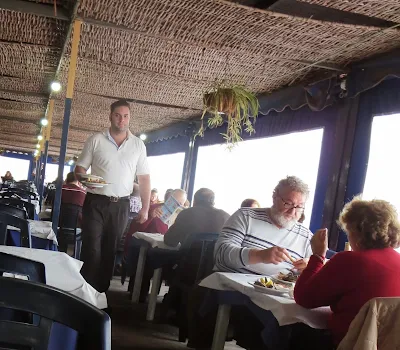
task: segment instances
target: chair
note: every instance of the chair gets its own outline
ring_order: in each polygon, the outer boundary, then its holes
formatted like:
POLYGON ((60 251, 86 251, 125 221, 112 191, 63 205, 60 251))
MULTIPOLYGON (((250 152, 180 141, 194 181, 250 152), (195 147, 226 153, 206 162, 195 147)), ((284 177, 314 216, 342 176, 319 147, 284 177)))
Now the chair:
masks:
POLYGON ((214 247, 219 235, 218 233, 200 233, 188 236, 180 249, 181 254, 174 280, 171 284, 170 291, 175 290, 180 296, 180 303, 178 313, 179 341, 184 343, 187 339, 188 331, 187 308, 188 298, 191 291, 200 281, 211 273, 214 265, 214 247))
POLYGON ((0 203, 0 212, 5 212, 18 217, 24 220, 28 219, 27 218, 27 215, 25 210, 14 206, 2 203, 0 203))
POLYGON ((77 228, 79 217, 82 211, 82 207, 72 204, 61 204, 58 233, 58 237, 59 247, 60 251, 67 252, 68 244, 74 244, 74 258, 80 260, 80 255, 82 242, 81 237, 81 229, 77 228))
POLYGON ((30 281, 39 282, 44 284, 46 283, 45 272, 45 268, 44 264, 39 262, 27 259, 9 254, 0 252, 0 276, 2 276, 4 272, 23 275, 28 277, 30 281))
POLYGON ((27 210, 26 211, 29 219, 34 220, 35 212, 35 208, 34 204, 20 199, 14 198, 0 198, 0 203, 11 205, 18 208, 27 210))
POLYGON ((7 225, 12 226, 18 228, 20 231, 20 243, 21 247, 25 247, 32 248, 31 240, 31 236, 29 228, 29 224, 27 220, 22 219, 18 217, 5 212, 0 212, 0 245, 7 245, 7 240, 8 234, 7 225))
POLYGON ((111 320, 107 314, 79 298, 56 288, 43 284, 11 278, 0 277, 0 299, 4 307, 19 310, 33 314, 39 315, 41 319, 38 325, 0 320, 0 332, 1 346, 7 347, 11 345, 15 348, 27 348, 37 350, 47 350, 51 328, 54 322, 62 324, 77 331, 85 349, 107 350, 111 349, 111 320))

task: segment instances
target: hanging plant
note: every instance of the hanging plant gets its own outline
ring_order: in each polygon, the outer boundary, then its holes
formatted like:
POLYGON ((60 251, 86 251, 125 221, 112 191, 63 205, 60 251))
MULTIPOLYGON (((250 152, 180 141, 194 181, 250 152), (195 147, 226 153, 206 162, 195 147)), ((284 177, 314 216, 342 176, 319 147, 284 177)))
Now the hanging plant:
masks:
POLYGON ((228 143, 228 147, 231 147, 243 139, 241 137, 243 126, 247 133, 251 134, 255 131, 253 124, 258 116, 259 105, 257 97, 251 92, 244 87, 239 85, 228 85, 224 83, 217 83, 203 95, 203 113, 201 118, 202 123, 197 135, 204 136, 204 125, 203 123, 204 117, 208 112, 210 115, 207 122, 208 128, 214 128, 220 126, 226 121, 227 123, 227 132, 221 134, 228 143))

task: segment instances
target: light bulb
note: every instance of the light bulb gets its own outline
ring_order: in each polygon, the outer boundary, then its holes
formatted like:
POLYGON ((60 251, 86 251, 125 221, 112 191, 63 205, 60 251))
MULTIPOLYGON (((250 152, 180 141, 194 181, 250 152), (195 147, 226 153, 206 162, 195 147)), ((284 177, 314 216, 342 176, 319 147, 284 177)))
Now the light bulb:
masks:
POLYGON ((47 126, 48 124, 48 120, 44 118, 42 120, 41 118, 41 122, 40 120, 42 126, 47 126))
POLYGON ((61 84, 59 82, 55 81, 56 82, 52 82, 51 85, 51 90, 54 92, 59 92, 61 89, 61 84))
POLYGON ((40 141, 43 140, 43 136, 42 135, 38 135, 37 139, 40 141))
POLYGON ((140 137, 141 140, 143 141, 147 139, 147 135, 145 134, 141 134, 140 137))

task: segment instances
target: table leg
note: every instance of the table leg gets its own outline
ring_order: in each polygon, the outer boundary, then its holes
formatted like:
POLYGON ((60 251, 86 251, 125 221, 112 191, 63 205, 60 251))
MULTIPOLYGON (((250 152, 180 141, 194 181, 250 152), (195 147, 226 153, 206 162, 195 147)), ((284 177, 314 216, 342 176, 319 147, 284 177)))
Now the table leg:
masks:
POLYGON ((137 303, 139 302, 141 287, 143 276, 146 259, 147 251, 148 248, 144 246, 141 246, 140 249, 138 261, 135 278, 132 296, 132 302, 137 303))
POLYGON ((218 310, 216 322, 211 350, 223 350, 224 348, 229 322, 230 315, 231 305, 225 304, 220 304, 218 310))
POLYGON ((158 294, 158 290, 161 282, 162 272, 162 268, 159 268, 154 271, 152 282, 151 291, 148 306, 146 318, 147 321, 153 321, 156 308, 158 294))

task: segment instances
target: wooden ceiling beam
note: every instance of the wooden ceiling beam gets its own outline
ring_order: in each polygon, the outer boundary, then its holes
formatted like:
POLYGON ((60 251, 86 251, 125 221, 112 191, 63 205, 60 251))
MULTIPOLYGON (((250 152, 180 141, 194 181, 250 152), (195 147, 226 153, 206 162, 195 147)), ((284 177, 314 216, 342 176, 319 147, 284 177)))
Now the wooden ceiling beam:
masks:
POLYGON ((54 9, 53 5, 32 2, 28 1, 16 0, 0 0, 0 8, 3 9, 41 16, 62 20, 68 21, 69 17, 67 11, 60 7, 57 7, 57 14, 55 15, 54 9))

